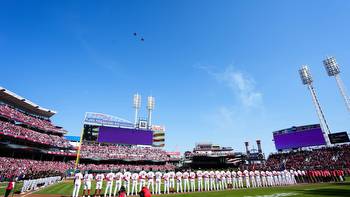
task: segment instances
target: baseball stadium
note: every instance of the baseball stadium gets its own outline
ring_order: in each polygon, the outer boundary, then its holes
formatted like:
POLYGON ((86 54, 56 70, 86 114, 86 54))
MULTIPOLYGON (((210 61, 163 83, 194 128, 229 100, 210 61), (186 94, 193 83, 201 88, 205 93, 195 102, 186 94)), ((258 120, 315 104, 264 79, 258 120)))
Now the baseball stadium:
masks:
MULTIPOLYGON (((350 141, 347 130, 349 125, 350 99, 346 91, 349 69, 345 67, 341 78, 340 66, 334 56, 326 56, 322 59, 312 53, 309 58, 311 62, 316 58, 323 67, 311 71, 310 66, 299 63, 298 57, 284 54, 284 58, 298 66, 290 68, 298 82, 291 80, 285 82, 284 70, 261 63, 266 68, 252 67, 252 72, 267 76, 269 72, 277 72, 272 76, 255 80, 244 72, 229 66, 222 72, 216 71, 217 67, 207 66, 201 63, 190 68, 178 66, 187 62, 214 62, 218 59, 233 55, 237 59, 250 59, 253 54, 261 61, 260 53, 253 53, 255 47, 247 44, 249 39, 259 39, 253 46, 263 46, 261 53, 265 54, 269 44, 262 44, 275 30, 260 26, 261 8, 241 2, 216 3, 207 1, 191 3, 169 1, 138 5, 128 2, 55 2, 55 5, 39 1, 24 7, 16 2, 0 4, 0 16, 8 22, 3 22, 4 31, 0 30, 0 45, 9 46, 7 51, 0 46, 0 53, 6 54, 0 64, 3 76, 0 81, 0 196, 33 197, 142 197, 161 196, 188 197, 285 197, 290 196, 315 197, 330 196, 343 197, 350 196, 350 141), (218 38, 211 40, 216 34, 228 38, 234 30, 225 26, 231 21, 244 31, 233 33, 244 41, 237 43, 241 46, 249 46, 249 56, 236 56, 243 47, 229 55, 223 52, 230 49, 228 43, 218 38), (245 40, 244 34, 259 31, 270 29, 261 41, 257 35, 245 40), (207 59, 196 57, 201 50, 212 47, 207 59), (204 72, 212 78, 206 81, 194 71, 204 72), (170 33, 176 41, 163 37, 162 31, 170 33), (335 78, 337 88, 332 84, 321 80, 335 78), (33 49, 24 51, 21 42, 27 43, 33 49), (241 20, 260 27, 249 29, 241 20), (140 30, 128 32, 138 24, 140 30), (201 8, 207 12, 196 12, 194 8, 201 8), (200 42, 193 33, 204 37, 200 42), (110 39, 113 33, 122 37, 110 39), (18 63, 25 65, 14 71, 18 63), (31 6, 35 13, 28 11, 27 6, 31 6), (269 88, 274 89, 270 95, 261 91, 269 92, 269 88), (253 15, 245 6, 255 10, 253 15), (151 65, 160 64, 155 71, 151 65), (234 15, 248 17, 240 19, 234 15), (163 65, 170 60, 169 67, 163 65), (254 16, 254 20, 250 20, 248 16, 254 16), (170 59, 162 60, 163 55, 170 59), (75 41, 79 43, 75 49, 75 41)), ((281 4, 259 4, 269 11, 274 6, 285 11, 286 15, 278 11, 292 26, 305 21, 288 12, 292 4, 286 8, 281 4)), ((348 22, 350 3, 335 5, 340 14, 331 17, 348 22)), ((331 52, 339 54, 341 61, 349 64, 350 60, 344 53, 326 47, 320 54, 331 52)), ((322 38, 332 37, 340 43, 346 43, 345 36, 329 31, 322 38)), ((305 17, 321 27, 322 21, 300 8, 305 17)), ((263 22, 268 26, 271 21, 275 21, 273 27, 283 25, 271 10, 272 17, 263 22)), ((272 41, 273 53, 281 53, 282 47, 277 49, 278 41, 272 41)), ((312 10, 313 15, 321 16, 320 10, 312 10)), ((307 3, 297 2, 309 8, 314 6, 307 3)), ((334 9, 321 3, 323 9, 334 9)), ((293 39, 297 34, 287 34, 293 39)), ((336 28, 342 25, 334 22, 336 28)), ((287 26, 282 31, 290 31, 287 26)), ((298 39, 307 39, 299 35, 298 39)), ((349 31, 345 26, 343 32, 349 31)))

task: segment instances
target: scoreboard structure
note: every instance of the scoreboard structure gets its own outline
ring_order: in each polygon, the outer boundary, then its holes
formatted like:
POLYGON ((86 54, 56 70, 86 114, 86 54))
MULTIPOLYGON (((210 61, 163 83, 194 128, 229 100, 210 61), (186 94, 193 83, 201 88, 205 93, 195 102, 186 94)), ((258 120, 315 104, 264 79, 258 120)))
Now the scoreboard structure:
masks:
POLYGON ((154 142, 154 132, 152 129, 136 127, 134 123, 117 117, 99 113, 87 112, 85 116, 84 123, 83 136, 83 140, 86 141, 101 143, 119 144, 126 145, 145 145, 149 146, 158 145, 158 144, 154 142))
POLYGON ((322 146, 326 145, 326 140, 324 136, 323 132, 319 124, 314 124, 312 125, 307 125, 295 127, 296 126, 289 128, 273 132, 273 140, 275 144, 276 149, 280 151, 285 150, 296 149, 306 147, 318 146, 322 146))

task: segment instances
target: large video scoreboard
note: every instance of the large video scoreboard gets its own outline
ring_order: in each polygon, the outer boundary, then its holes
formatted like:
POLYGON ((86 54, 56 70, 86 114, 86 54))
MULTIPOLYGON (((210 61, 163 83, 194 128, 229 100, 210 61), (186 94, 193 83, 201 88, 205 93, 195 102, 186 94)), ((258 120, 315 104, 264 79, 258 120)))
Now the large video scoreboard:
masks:
POLYGON ((153 145, 153 131, 151 130, 135 128, 133 123, 127 121, 119 118, 103 114, 93 113, 87 113, 85 119, 84 123, 83 140, 85 141, 89 141, 101 143, 121 144, 130 145, 153 145))
POLYGON ((316 125, 308 125, 296 127, 293 127, 273 132, 273 139, 277 150, 295 149, 304 147, 317 146, 326 145, 326 142, 324 137, 323 132, 319 124, 314 124, 316 125))

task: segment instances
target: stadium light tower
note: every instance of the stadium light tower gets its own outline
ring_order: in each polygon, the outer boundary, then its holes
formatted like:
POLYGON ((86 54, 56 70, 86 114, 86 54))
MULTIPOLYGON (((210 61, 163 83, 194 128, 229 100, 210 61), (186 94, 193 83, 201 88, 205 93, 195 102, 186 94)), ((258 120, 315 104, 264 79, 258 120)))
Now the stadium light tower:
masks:
POLYGON ((137 126, 138 120, 138 112, 141 106, 141 95, 137 93, 135 94, 134 95, 133 102, 133 106, 135 109, 135 117, 134 122, 135 126, 137 126))
POLYGON ((155 98, 151 96, 148 96, 147 108, 148 112, 148 128, 150 128, 152 123, 151 121, 152 119, 152 112, 154 108, 155 104, 155 98))
POLYGON ((308 88, 311 94, 313 103, 314 103, 316 110, 320 123, 321 128, 323 132, 325 140, 327 145, 330 145, 329 139, 327 134, 329 134, 331 133, 328 125, 323 112, 321 108, 320 104, 317 97, 316 92, 313 86, 313 80, 309 69, 307 65, 303 65, 299 70, 299 73, 303 84, 308 86, 308 88))
POLYGON ((346 93, 344 84, 343 83, 339 75, 340 73, 339 65, 337 63, 335 58, 333 57, 327 57, 325 58, 327 59, 323 60, 323 64, 327 72, 328 76, 332 77, 334 76, 336 80, 337 84, 338 87, 344 100, 348 111, 350 112, 350 100, 346 93))

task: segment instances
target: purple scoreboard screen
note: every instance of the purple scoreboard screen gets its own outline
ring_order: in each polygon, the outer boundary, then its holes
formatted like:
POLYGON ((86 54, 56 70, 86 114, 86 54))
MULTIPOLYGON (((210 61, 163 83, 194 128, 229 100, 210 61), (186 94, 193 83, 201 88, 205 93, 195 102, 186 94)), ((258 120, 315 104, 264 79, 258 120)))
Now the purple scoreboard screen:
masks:
POLYGON ((100 128, 99 126, 98 142, 101 143, 109 143, 120 144, 141 145, 152 145, 153 143, 153 132, 150 130, 141 130, 137 129, 125 128, 109 127, 101 126, 100 128))
POLYGON ((304 147, 313 146, 325 145, 326 143, 321 128, 311 128, 306 130, 289 132, 290 133, 275 134, 273 135, 275 146, 277 150, 288 149, 304 147))

